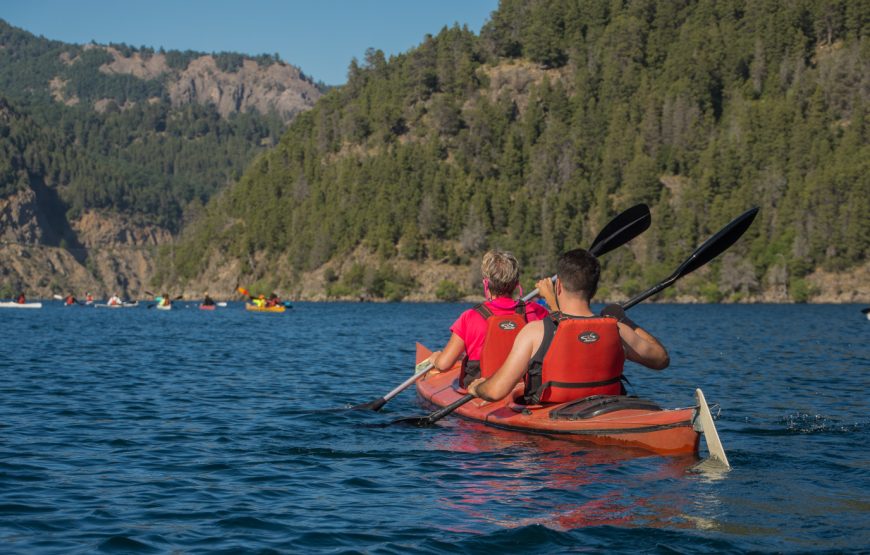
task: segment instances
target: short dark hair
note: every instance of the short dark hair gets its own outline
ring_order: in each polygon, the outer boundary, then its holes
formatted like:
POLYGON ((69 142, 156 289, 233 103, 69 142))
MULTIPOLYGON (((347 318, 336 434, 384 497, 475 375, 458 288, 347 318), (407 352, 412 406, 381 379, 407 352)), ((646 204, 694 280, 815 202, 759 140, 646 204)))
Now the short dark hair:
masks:
POLYGON ((557 274, 566 290, 573 293, 586 292, 588 301, 592 299, 596 292, 600 276, 600 265, 598 259, 585 250, 579 248, 564 253, 557 262, 557 274))

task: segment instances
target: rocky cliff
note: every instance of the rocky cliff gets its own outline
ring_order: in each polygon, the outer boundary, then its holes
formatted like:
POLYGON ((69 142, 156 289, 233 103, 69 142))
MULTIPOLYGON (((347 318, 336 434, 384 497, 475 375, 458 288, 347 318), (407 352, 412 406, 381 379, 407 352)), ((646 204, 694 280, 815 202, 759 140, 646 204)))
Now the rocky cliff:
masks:
MULTIPOLYGON (((98 71, 110 75, 128 75, 144 80, 162 80, 167 94, 173 106, 178 107, 193 103, 214 105, 222 116, 253 111, 263 114, 276 113, 288 123, 297 114, 312 107, 322 93, 297 67, 278 61, 263 65, 252 59, 242 59, 239 67, 229 71, 220 69, 214 56, 204 55, 194 58, 182 70, 170 67, 165 54, 160 53, 144 56, 138 51, 128 55, 111 46, 87 45, 86 50, 103 49, 113 60, 100 66, 98 71)), ((69 105, 78 105, 82 100, 68 89, 69 81, 55 75, 48 84, 56 101, 69 105)), ((103 112, 113 103, 109 98, 95 98, 90 100, 94 109, 103 112)), ((65 66, 75 65, 80 59, 64 51, 59 55, 65 66)), ((158 101, 156 96, 148 101, 158 101)))
POLYGON ((49 298, 53 295, 71 293, 81 296, 88 290, 100 298, 115 293, 134 298, 143 297, 155 270, 154 263, 157 246, 171 241, 171 235, 164 229, 142 222, 135 222, 117 215, 88 211, 69 222, 71 230, 60 239, 47 221, 34 189, 27 189, 0 200, 0 289, 8 295, 16 291, 23 291, 31 298, 49 298))
POLYGON ((169 67, 164 54, 156 54, 146 59, 137 53, 127 57, 114 48, 105 47, 115 60, 111 63, 101 66, 100 71, 107 73, 128 74, 145 79, 163 78, 173 106, 182 106, 190 103, 211 104, 216 106, 220 114, 225 117, 233 113, 243 113, 254 110, 264 114, 275 112, 289 122, 296 114, 310 108, 321 95, 320 90, 302 75, 299 69, 294 66, 276 61, 267 65, 261 65, 255 60, 245 59, 235 71, 224 71, 219 68, 213 55, 205 55, 195 58, 182 70, 174 70, 169 67))

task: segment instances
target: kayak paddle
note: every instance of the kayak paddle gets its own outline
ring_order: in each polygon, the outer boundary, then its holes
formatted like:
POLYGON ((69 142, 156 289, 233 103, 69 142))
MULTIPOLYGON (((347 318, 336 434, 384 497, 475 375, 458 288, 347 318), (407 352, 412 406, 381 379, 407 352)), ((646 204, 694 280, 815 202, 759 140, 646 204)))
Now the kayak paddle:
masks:
POLYGON ((622 304, 623 309, 627 309, 637 304, 668 287, 679 279, 706 264, 733 245, 745 232, 753 221, 759 209, 755 207, 743 213, 702 244, 676 269, 674 273, 663 281, 622 304))
MULTIPOLYGON (((648 229, 651 223, 651 216, 647 204, 638 204, 631 207, 614 217, 601 231, 592 242, 589 252, 596 256, 600 256, 611 251, 628 242, 648 229)), ((369 402, 351 407, 354 410, 380 410, 385 403, 424 376, 428 371, 432 369, 433 365, 423 362, 415 368, 415 373, 404 382, 383 397, 369 402)), ((522 302, 527 302, 538 296, 539 290, 535 289, 521 298, 522 302)))
MULTIPOLYGON (((624 310, 630 308, 673 284, 680 278, 690 273, 712 260, 731 246, 742 236, 751 224, 759 209, 755 207, 747 211, 735 219, 707 240, 692 253, 677 269, 674 273, 663 281, 626 302, 621 304, 624 310)), ((458 400, 423 417, 410 417, 397 420, 392 423, 408 424, 420 427, 425 427, 433 424, 476 397, 471 394, 467 394, 458 400)))

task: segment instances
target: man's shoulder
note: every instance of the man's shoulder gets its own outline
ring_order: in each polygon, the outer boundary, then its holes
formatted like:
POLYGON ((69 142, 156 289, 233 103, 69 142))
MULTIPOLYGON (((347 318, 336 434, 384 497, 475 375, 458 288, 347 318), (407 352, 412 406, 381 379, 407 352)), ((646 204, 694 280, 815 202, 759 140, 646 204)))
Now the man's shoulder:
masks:
POLYGON ((543 333, 544 328, 544 324, 543 320, 536 320, 526 324, 523 328, 520 333, 527 335, 532 335, 539 334, 543 333))

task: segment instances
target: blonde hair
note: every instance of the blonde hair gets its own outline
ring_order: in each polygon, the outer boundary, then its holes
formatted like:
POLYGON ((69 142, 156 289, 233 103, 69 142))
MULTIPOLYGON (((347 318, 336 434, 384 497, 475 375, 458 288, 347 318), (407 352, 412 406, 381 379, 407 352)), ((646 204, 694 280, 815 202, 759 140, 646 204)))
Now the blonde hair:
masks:
POLYGON ((508 296, 513 292, 519 281, 519 264, 516 258, 510 252, 495 250, 491 250, 484 254, 481 264, 481 272, 483 277, 488 280, 490 290, 494 296, 508 296))

